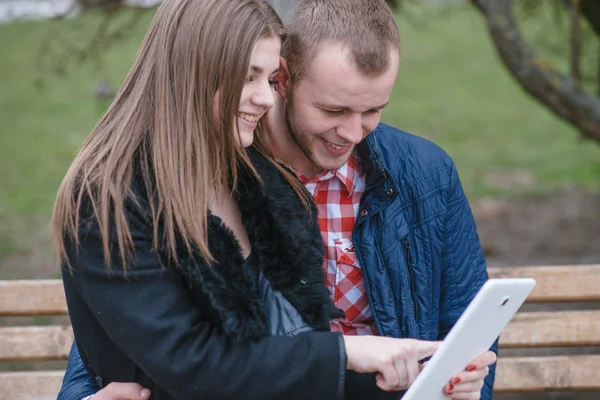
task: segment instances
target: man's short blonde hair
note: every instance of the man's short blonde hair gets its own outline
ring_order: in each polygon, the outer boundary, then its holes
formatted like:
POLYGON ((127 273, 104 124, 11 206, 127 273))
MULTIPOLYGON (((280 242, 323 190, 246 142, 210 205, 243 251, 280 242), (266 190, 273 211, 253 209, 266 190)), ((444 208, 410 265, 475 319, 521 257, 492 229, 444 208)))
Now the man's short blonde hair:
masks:
POLYGON ((282 47, 282 57, 286 59, 289 67, 292 83, 300 81, 319 50, 326 44, 339 44, 349 50, 354 65, 366 76, 379 76, 390 68, 390 49, 399 49, 400 45, 399 33, 393 14, 384 0, 302 0, 294 11, 287 26, 287 36, 282 47))

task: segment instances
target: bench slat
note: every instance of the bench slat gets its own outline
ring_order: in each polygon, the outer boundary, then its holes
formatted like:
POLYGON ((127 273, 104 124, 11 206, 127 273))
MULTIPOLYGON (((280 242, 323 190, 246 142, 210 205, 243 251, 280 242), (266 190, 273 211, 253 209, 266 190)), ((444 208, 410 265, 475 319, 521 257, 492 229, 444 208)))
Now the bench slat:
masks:
MULTIPOLYGON (((571 391, 594 390, 600 390, 600 383, 598 365, 600 365, 600 356, 568 356, 500 358, 496 375, 495 392, 529 392, 553 390, 567 390, 571 391)), ((17 400, 26 399, 38 400, 47 399, 55 399, 61 385, 64 372, 60 371, 11 372, 0 373, 0 386, 2 390, 2 398, 17 400)))
POLYGON ((520 312, 515 315, 500 336, 500 346, 504 348, 575 346, 600 346, 600 311, 553 311, 551 312, 520 312))
POLYGON ((571 356, 526 357, 504 358, 500 357, 497 368, 495 386, 495 392, 536 392, 553 390, 558 391, 565 390, 569 391, 600 390, 600 355, 580 356, 571 356))
MULTIPOLYGON (((600 301, 600 265, 579 265, 575 266, 531 267, 489 268, 489 275, 494 278, 509 277, 531 277, 537 280, 537 286, 529 297, 527 302, 574 301, 600 301)), ((61 315, 67 315, 67 308, 61 280, 15 280, 13 281, 0 281, 0 316, 61 315)))
POLYGON ((8 372, 0 373, 0 399, 21 400, 55 400, 62 384, 62 380, 64 375, 64 371, 29 371, 25 372, 8 372))
POLYGON ((489 268, 488 271, 490 278, 516 278, 527 277, 534 278, 538 283, 528 298, 526 302, 553 302, 600 301, 600 265, 577 265, 575 266, 529 267, 493 268, 489 268))
POLYGON ((0 362, 13 361, 32 361, 55 360, 67 360, 73 339, 73 333, 71 327, 67 326, 34 326, 12 327, 0 327, 0 362))
POLYGON ((22 316, 45 315, 66 315, 68 312, 64 292, 63 285, 61 280, 54 279, 52 280, 18 280, 0 281, 0 316, 22 316))

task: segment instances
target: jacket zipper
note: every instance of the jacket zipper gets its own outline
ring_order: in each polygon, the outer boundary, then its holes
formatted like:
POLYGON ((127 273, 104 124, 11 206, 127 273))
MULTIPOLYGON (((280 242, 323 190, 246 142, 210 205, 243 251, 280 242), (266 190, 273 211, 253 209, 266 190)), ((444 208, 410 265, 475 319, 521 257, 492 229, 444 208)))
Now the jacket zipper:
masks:
POLYGON ((414 273, 412 265, 412 261, 410 251, 411 246, 409 241, 407 237, 404 237, 402 240, 404 248, 405 256, 407 267, 409 274, 411 296, 413 303, 413 309, 415 320, 418 320, 418 314, 416 298, 415 291, 414 273))
MULTIPOLYGON (((385 174, 382 174, 380 178, 375 182, 364 190, 359 201, 359 210, 362 205, 365 195, 370 191, 377 187, 382 185, 385 181, 385 174)), ((377 331, 380 335, 385 336, 383 331, 378 317, 376 312, 372 310, 372 313, 377 331)), ((369 283, 369 290, 366 290, 368 301, 369 304, 373 304, 373 296, 371 292, 371 286, 369 283)), ((359 246, 355 246, 355 251, 358 259, 362 267, 364 264, 359 251, 359 246)), ((356 224, 353 230, 353 243, 358 243, 356 232, 356 224)), ((365 280, 368 280, 367 268, 361 268, 365 280)))

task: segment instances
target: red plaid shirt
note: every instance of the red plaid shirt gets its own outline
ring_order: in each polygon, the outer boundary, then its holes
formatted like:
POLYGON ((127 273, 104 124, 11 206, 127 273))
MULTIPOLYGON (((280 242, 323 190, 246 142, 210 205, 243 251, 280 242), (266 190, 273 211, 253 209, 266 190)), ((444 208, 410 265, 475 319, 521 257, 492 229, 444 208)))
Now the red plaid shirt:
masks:
POLYGON ((326 279, 325 283, 330 292, 335 305, 346 313, 346 318, 332 321, 330 325, 332 331, 338 331, 345 334, 368 335, 378 335, 366 294, 362 272, 353 248, 352 234, 359 207, 360 198, 365 189, 365 178, 359 161, 354 153, 345 165, 336 170, 325 171, 309 179, 300 174, 297 174, 313 197, 318 207, 318 219, 325 248, 324 268, 326 279))

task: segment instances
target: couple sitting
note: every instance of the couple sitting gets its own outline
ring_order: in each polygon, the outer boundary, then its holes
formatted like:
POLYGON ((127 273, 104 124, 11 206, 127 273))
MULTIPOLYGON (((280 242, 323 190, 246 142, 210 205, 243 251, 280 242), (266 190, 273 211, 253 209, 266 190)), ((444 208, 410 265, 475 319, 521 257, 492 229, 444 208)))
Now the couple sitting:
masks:
MULTIPOLYGON (((422 359, 431 356, 488 276, 473 218, 452 160, 435 144, 380 123, 381 112, 389 100, 399 68, 399 36, 393 15, 383 0, 303 0, 285 30, 273 9, 262 0, 166 0, 159 7, 131 69, 114 102, 85 141, 60 187, 52 222, 76 344, 74 344, 59 399, 199 399, 397 399, 419 374, 422 359)), ((492 399, 495 346, 447 383, 443 390, 452 399, 492 399)))

